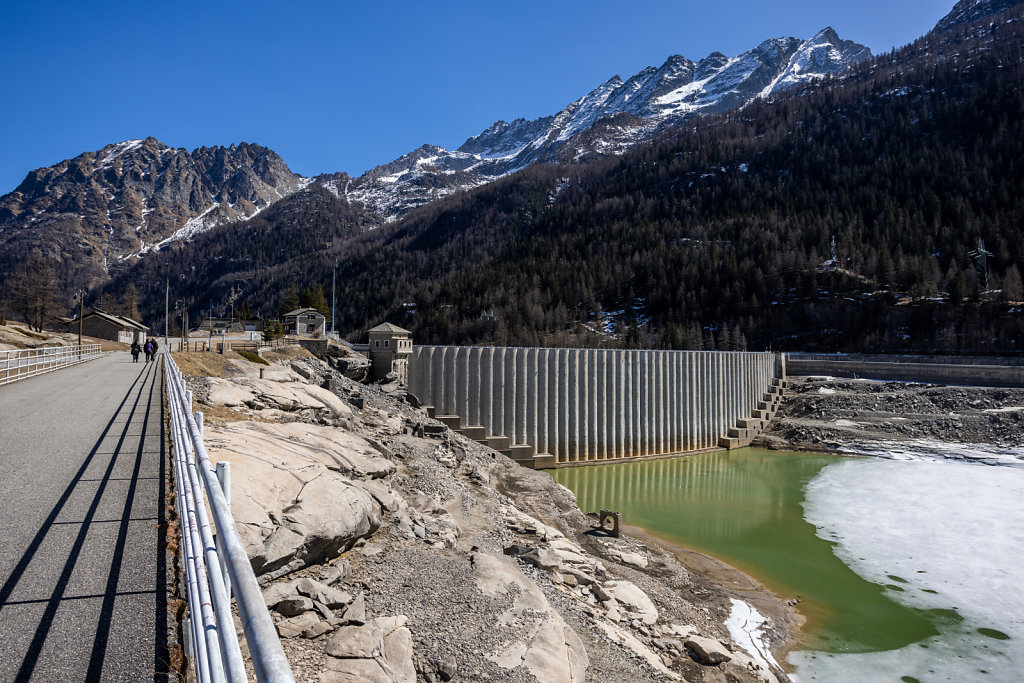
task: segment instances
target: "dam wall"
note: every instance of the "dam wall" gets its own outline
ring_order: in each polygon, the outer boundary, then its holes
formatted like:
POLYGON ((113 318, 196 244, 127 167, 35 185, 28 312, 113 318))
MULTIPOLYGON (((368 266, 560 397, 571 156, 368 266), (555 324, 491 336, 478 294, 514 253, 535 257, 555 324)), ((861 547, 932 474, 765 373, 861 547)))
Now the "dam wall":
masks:
MULTIPOLYGON (((529 445, 552 466, 662 455, 714 448, 738 426, 753 427, 748 419, 772 409, 764 400, 785 378, 785 359, 780 354, 768 353, 435 346, 414 346, 409 368, 409 389, 424 405, 433 405, 436 415, 459 416, 461 424, 493 437, 507 437, 511 446, 529 445)), ((736 433, 742 437, 752 430, 744 429, 736 433)))

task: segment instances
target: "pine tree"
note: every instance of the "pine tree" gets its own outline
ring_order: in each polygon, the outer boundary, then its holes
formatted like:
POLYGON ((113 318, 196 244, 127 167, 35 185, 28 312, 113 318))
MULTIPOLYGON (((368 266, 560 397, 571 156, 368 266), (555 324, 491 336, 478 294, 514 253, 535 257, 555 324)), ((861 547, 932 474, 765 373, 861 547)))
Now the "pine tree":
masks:
POLYGON ((326 300, 324 290, 322 285, 318 285, 313 288, 308 288, 302 291, 299 297, 299 303, 298 307, 305 308, 314 308, 329 318, 330 316, 330 307, 326 300))
POLYGON ((281 306, 279 314, 282 316, 301 307, 299 291, 296 284, 292 282, 281 306))

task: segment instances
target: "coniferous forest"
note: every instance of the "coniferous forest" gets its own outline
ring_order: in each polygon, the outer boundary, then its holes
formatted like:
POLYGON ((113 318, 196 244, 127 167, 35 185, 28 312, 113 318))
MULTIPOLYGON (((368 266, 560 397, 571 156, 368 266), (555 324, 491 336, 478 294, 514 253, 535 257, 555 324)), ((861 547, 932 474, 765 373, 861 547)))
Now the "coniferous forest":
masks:
POLYGON ((871 59, 845 75, 718 117, 694 120, 624 154, 587 163, 540 165, 414 211, 400 221, 368 230, 359 209, 321 189, 299 192, 245 224, 217 228, 184 247, 147 257, 110 284, 111 293, 133 281, 150 306, 146 318, 161 326, 164 280, 197 311, 242 279, 251 310, 275 313, 293 284, 302 289, 323 285, 329 302, 332 271, 337 271, 337 329, 354 340, 383 319, 408 327, 418 342, 476 344, 957 353, 1019 353, 1024 332, 1024 29, 1019 9, 1001 23, 972 25, 926 36, 903 49, 871 59), (980 240, 989 256, 978 256, 980 240))

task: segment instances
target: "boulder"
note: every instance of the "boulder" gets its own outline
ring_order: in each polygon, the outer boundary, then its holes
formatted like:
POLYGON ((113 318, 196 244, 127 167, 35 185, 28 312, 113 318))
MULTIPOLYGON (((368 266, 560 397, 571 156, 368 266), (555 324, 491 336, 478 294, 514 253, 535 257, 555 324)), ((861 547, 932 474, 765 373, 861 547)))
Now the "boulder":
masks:
POLYGON ((525 577, 514 561, 501 555, 478 552, 473 554, 475 579, 479 590, 487 595, 511 601, 512 605, 498 620, 496 628, 504 628, 509 637, 502 646, 487 655, 488 659, 503 668, 512 671, 522 666, 538 680, 553 683, 583 683, 589 662, 584 646, 576 633, 550 604, 538 586, 525 577))
POLYGON ((271 609, 284 600, 299 596, 294 582, 281 582, 269 585, 263 592, 263 597, 267 607, 271 609))
POLYGON ((648 567, 648 562, 647 558, 640 554, 621 550, 614 548, 605 548, 609 557, 623 564, 633 566, 642 569, 648 567))
POLYGON ((231 408, 250 407, 254 405, 256 401, 255 394, 248 388, 230 380, 210 377, 208 399, 210 405, 223 406, 231 408))
POLYGON ((343 626, 329 640, 326 647, 327 658, 320 679, 321 683, 368 683, 372 682, 391 683, 415 683, 416 675, 413 660, 413 644, 410 631, 405 626, 407 620, 405 616, 375 618, 360 626, 343 626))
POLYGON ((552 571, 557 570, 561 568, 561 561, 558 554, 546 548, 533 548, 520 556, 523 560, 543 570, 552 571))
POLYGON ((238 422, 206 430, 206 443, 212 460, 225 460, 232 463, 232 512, 239 533, 256 572, 273 578, 339 554, 359 539, 370 536, 381 524, 381 508, 374 498, 359 486, 356 477, 393 470, 393 464, 377 455, 363 439, 347 432, 301 423, 277 424, 238 422))
POLYGON ((295 588, 298 593, 322 604, 328 608, 333 609, 347 605, 353 600, 353 596, 347 592, 337 589, 331 587, 309 578, 302 578, 295 582, 295 588))
POLYGON ((279 635, 283 638, 291 638, 298 637, 321 621, 319 616, 314 612, 310 611, 291 618, 282 620, 276 624, 279 635))
POLYGON ((347 561, 339 561, 333 564, 322 566, 320 569, 320 581, 329 586, 346 579, 350 572, 350 567, 347 561))
MULTIPOLYGON (((632 582, 620 580, 618 581, 608 581, 603 584, 604 593, 615 600, 621 606, 636 614, 643 624, 652 625, 658 621, 658 610, 648 596, 632 582)), ((598 591, 592 588, 599 599, 598 591)))
POLYGON ((293 596, 280 601, 275 608, 278 612, 286 616, 293 617, 314 609, 313 601, 307 597, 299 596, 293 596))
POLYGON ((361 592, 352 601, 344 613, 343 619, 350 624, 364 624, 366 620, 365 598, 361 592))
POLYGON ((685 639, 684 644, 688 648, 693 652, 697 661, 702 664, 712 666, 716 666, 731 659, 732 654, 720 641, 710 638, 694 635, 685 639))
POLYGON ((344 376, 357 382, 363 382, 369 377, 370 361, 366 356, 354 352, 350 352, 346 355, 338 357, 331 356, 328 359, 329 364, 344 376))

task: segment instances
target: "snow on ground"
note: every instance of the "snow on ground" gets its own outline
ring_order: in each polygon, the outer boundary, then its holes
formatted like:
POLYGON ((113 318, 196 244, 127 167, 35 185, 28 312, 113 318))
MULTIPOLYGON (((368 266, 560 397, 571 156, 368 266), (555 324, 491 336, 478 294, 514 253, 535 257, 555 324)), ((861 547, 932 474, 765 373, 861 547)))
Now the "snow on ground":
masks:
POLYGON ((730 598, 732 608, 729 616, 724 623, 734 641, 741 647, 759 664, 767 671, 771 670, 771 665, 778 668, 779 664, 774 658, 765 640, 763 628, 767 619, 757 611, 754 607, 743 601, 730 598))
POLYGON ((840 683, 847 681, 1019 681, 1024 659, 1024 533, 1024 469, 986 466, 940 459, 932 453, 906 460, 854 459, 828 466, 806 487, 805 518, 817 527, 819 536, 835 543, 835 553, 861 577, 882 585, 899 584, 903 591, 888 590, 889 598, 921 610, 955 610, 963 621, 937 625, 939 635, 891 652, 835 654, 800 651, 791 653, 787 661, 797 667, 795 680, 840 683))

